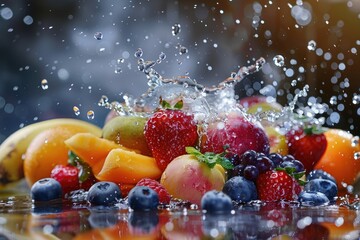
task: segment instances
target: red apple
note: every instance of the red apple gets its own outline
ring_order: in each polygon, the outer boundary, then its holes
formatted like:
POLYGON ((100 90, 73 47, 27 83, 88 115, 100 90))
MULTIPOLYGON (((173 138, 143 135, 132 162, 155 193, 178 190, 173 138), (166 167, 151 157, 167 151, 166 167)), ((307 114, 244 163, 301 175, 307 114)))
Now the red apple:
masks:
POLYGON ((268 137, 260 123, 246 120, 244 117, 238 114, 230 114, 225 121, 214 122, 209 125, 204 136, 201 141, 201 152, 206 152, 223 153, 226 146, 227 150, 228 151, 235 154, 242 155, 245 151, 249 150, 253 150, 257 152, 261 152, 267 154, 269 153, 270 146, 268 137))

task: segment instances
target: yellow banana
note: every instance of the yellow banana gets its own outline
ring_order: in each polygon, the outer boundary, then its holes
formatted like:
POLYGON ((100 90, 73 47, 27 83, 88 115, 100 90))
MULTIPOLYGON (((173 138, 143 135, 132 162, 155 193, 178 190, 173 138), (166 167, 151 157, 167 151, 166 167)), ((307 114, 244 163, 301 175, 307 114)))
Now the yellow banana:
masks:
POLYGON ((16 182, 24 177, 23 168, 23 156, 32 140, 40 133, 45 130, 53 127, 67 125, 78 126, 83 128, 87 128, 90 132, 98 136, 101 136, 102 131, 99 127, 95 125, 82 120, 77 119, 65 118, 59 118, 55 119, 47 120, 31 124, 20 129, 15 132, 8 137, 0 146, 0 190, 10 183, 16 182))

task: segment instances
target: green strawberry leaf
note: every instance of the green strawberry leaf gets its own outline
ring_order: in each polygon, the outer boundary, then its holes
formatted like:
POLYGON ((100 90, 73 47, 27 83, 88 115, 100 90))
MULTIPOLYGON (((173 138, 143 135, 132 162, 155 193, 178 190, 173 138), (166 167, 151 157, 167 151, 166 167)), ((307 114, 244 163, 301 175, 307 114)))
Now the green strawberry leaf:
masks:
POLYGON ((229 170, 229 169, 233 169, 234 167, 230 160, 229 160, 225 157, 224 156, 225 152, 221 154, 217 154, 212 152, 201 153, 200 151, 193 147, 186 147, 186 152, 196 157, 199 161, 204 163, 210 168, 212 168, 217 164, 221 165, 223 168, 229 170))
POLYGON ((76 155, 76 154, 71 151, 69 151, 68 156, 68 163, 73 166, 76 166, 79 170, 79 182, 82 183, 86 181, 90 176, 92 174, 92 170, 90 166, 76 155))
POLYGON ((165 100, 163 100, 160 96, 160 104, 162 109, 180 110, 183 108, 183 101, 182 99, 177 102, 176 102, 172 107, 170 103, 165 100))
POLYGON ((173 107, 174 109, 178 109, 179 110, 183 108, 183 100, 180 100, 176 103, 175 104, 173 107))

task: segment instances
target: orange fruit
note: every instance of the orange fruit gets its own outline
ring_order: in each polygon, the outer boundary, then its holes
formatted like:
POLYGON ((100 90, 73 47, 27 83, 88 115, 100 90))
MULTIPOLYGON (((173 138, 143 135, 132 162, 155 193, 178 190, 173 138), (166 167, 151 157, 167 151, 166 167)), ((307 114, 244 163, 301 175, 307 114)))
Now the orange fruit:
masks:
POLYGON ((38 180, 43 178, 50 177, 52 169, 59 164, 66 165, 68 161, 68 154, 69 150, 65 144, 64 141, 72 136, 77 133, 82 132, 92 132, 95 134, 101 134, 101 130, 97 128, 90 128, 87 126, 73 125, 69 124, 67 125, 62 125, 52 128, 46 130, 37 135, 32 141, 28 147, 24 159, 24 173, 27 183, 31 186, 38 180))
POLYGON ((354 144, 354 136, 350 133, 343 130, 337 129, 330 129, 325 132, 325 134, 327 141, 327 147, 324 154, 316 165, 314 169, 321 169, 329 173, 334 176, 337 181, 338 187, 340 191, 346 190, 342 186, 342 182, 349 184, 353 184, 356 177, 360 171, 360 160, 356 160, 355 153, 360 152, 360 144, 354 144))

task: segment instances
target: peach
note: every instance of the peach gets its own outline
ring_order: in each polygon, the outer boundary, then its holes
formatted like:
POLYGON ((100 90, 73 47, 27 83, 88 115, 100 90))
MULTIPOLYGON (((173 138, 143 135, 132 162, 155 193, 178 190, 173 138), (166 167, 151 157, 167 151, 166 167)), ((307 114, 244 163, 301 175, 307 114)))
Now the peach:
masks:
POLYGON ((212 169, 205 163, 198 161, 195 155, 186 154, 176 158, 171 162, 169 164, 163 173, 161 177, 160 183, 166 188, 170 195, 176 198, 189 201, 196 204, 200 204, 201 198, 207 191, 214 190, 221 191, 226 181, 225 169, 217 163, 212 169))

